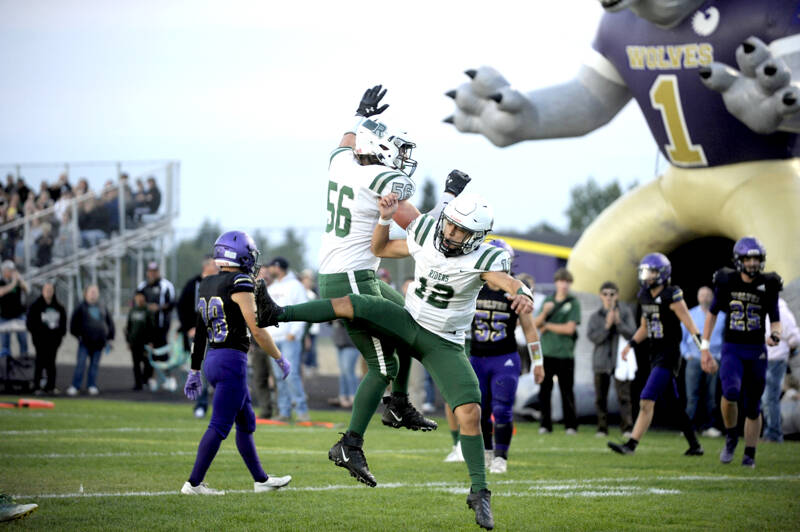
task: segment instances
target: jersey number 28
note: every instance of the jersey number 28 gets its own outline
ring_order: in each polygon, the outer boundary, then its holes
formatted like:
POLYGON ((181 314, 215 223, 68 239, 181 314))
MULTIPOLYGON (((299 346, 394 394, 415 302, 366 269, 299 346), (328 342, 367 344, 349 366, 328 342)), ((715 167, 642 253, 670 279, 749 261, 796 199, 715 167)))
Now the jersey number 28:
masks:
POLYGON ((197 310, 207 327, 208 335, 209 340, 214 343, 223 343, 227 337, 228 327, 224 311, 223 300, 217 296, 213 296, 207 302, 205 297, 198 298, 197 310))

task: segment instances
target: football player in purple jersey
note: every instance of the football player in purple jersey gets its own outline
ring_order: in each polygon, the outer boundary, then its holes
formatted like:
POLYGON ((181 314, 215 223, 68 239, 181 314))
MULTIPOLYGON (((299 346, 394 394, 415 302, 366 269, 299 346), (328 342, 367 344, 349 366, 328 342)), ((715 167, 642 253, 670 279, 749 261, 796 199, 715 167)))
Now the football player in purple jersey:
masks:
POLYGON ((253 439, 256 421, 247 384, 247 354, 250 341, 248 331, 264 351, 276 360, 286 377, 291 369, 290 363, 284 359, 267 331, 257 326, 254 275, 258 270, 258 251, 252 238, 242 231, 230 231, 221 235, 214 244, 213 258, 220 269, 220 273, 203 278, 198 291, 196 332, 191 361, 191 371, 184 388, 185 396, 194 401, 201 391, 200 369, 205 355, 204 371, 207 381, 215 387, 212 415, 208 428, 200 442, 193 470, 181 489, 181 493, 191 495, 221 495, 225 492, 209 487, 203 480, 221 444, 235 423, 237 448, 253 478, 255 492, 273 491, 287 485, 291 480, 291 476, 277 477, 267 475, 262 468, 253 439))
MULTIPOLYGON (((633 190, 616 202, 584 232, 570 255, 569 267, 576 277, 576 289, 588 292, 629 266, 629 259, 649 252, 655 233, 664 253, 700 236, 725 236, 735 241, 747 234, 758 234, 773 252, 772 265, 800 290, 800 246, 782 246, 800 232, 800 174, 798 133, 800 129, 800 14, 796 0, 599 0, 606 11, 601 20, 589 56, 572 81, 524 93, 514 89, 502 75, 488 66, 466 72, 472 80, 447 93, 456 103, 455 114, 446 120, 463 132, 481 133, 497 146, 507 146, 521 141, 582 136, 607 124, 632 99, 636 101, 663 156, 671 163, 662 176, 633 190)), ((634 294, 635 284, 632 279, 620 283, 622 296, 634 294)))
MULTIPOLYGON (((541 383, 544 377, 544 368, 539 335, 531 313, 519 315, 512 310, 504 290, 495 290, 485 284, 478 295, 469 344, 466 350, 470 355, 470 362, 478 379, 481 391, 481 425, 489 473, 505 473, 507 469, 508 452, 514 429, 512 411, 521 370, 521 364, 514 333, 518 320, 525 334, 535 382, 541 383)), ((514 249, 501 239, 493 239, 490 244, 507 251, 513 263, 514 249)))
POLYGON ((724 310, 726 317, 720 363, 720 378, 722 385, 721 411, 726 433, 726 443, 720 455, 720 461, 726 464, 731 462, 738 442, 738 401, 742 402, 746 417, 744 427, 745 447, 742 466, 754 467, 756 447, 761 428, 760 400, 765 387, 768 359, 764 339, 766 335, 766 315, 770 317, 770 334, 766 341, 772 347, 781 341, 781 328, 778 304, 779 293, 782 289, 782 278, 774 272, 763 273, 767 252, 759 240, 753 237, 744 237, 734 244, 733 259, 736 271, 726 268, 717 271, 714 276, 714 299, 706 317, 703 334, 702 367, 709 373, 716 371, 716 364, 708 349, 708 342, 719 312, 724 310))
POLYGON ((651 371, 645 386, 640 395, 640 411, 635 423, 631 438, 624 444, 608 442, 609 449, 621 454, 632 454, 651 424, 656 401, 663 398, 672 402, 681 420, 681 429, 689 445, 684 454, 688 456, 701 456, 704 451, 697 439, 690 420, 684 409, 677 406, 678 394, 676 378, 681 360, 680 347, 682 336, 681 322, 689 330, 700 348, 700 334, 689 313, 680 288, 671 284, 671 263, 662 253, 651 253, 642 258, 638 269, 641 288, 638 297, 642 310, 641 324, 621 353, 626 361, 630 349, 642 345, 649 353, 651 371))

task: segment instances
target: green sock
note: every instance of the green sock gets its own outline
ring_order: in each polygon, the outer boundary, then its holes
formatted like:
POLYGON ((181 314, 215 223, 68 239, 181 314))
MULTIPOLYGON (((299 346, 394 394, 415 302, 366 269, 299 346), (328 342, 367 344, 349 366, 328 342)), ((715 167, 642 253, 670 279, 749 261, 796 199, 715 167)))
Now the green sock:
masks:
POLYGON ((450 431, 452 439, 453 439, 453 445, 455 445, 458 443, 459 439, 460 432, 459 429, 455 429, 450 431))
POLYGON ((405 350, 399 349, 396 353, 398 361, 398 370, 397 375, 392 382, 392 392, 397 393, 408 394, 408 384, 411 367, 411 358, 409 353, 405 350))
POLYGON ((363 436, 364 433, 383 396, 385 390, 388 384, 388 379, 378 373, 377 371, 369 370, 363 378, 357 389, 353 402, 352 414, 349 426, 349 430, 363 436))
POLYGON ((478 492, 479 490, 487 488, 485 468, 484 450, 483 439, 481 435, 467 436, 461 433, 460 437, 462 452, 464 458, 468 469, 471 482, 471 488, 472 492, 478 492))
POLYGON ((278 315, 278 320, 283 322, 300 321, 315 323, 331 321, 337 319, 331 301, 326 299, 319 299, 300 304, 284 307, 284 311, 278 315))

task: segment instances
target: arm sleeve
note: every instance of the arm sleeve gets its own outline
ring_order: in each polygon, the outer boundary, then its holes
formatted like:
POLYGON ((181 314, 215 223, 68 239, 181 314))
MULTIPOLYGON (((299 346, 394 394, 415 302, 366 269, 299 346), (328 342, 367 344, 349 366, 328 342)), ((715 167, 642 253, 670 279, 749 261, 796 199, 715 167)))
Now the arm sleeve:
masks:
POLYGON ((73 312, 70 321, 70 333, 74 336, 79 339, 82 335, 82 305, 79 304, 73 312))
POLYGON ((596 344, 601 344, 608 339, 610 330, 605 328, 605 320, 599 311, 592 314, 588 323, 587 330, 587 336, 592 343, 596 344))
POLYGON ((104 309, 105 314, 105 318, 108 329, 108 333, 107 340, 112 341, 115 337, 115 325, 112 317, 108 309, 104 309))
POLYGON ((201 316, 198 315, 196 319, 194 343, 191 358, 191 369, 199 371, 201 369, 203 360, 205 355, 207 335, 206 325, 201 316))
POLYGON ((633 314, 627 307, 619 306, 620 312, 620 322, 617 326, 617 330, 622 337, 628 340, 634 335, 637 329, 633 314))
POLYGON ((569 316, 567 321, 573 321, 577 324, 581 324, 581 308, 580 303, 577 298, 573 298, 572 304, 569 312, 569 316))

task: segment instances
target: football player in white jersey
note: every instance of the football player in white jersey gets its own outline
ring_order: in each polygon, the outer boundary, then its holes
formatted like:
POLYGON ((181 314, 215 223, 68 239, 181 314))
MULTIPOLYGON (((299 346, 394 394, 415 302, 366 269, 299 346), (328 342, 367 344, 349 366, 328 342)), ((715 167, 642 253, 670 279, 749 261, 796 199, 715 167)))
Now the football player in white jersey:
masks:
MULTIPOLYGON (((398 197, 398 208, 395 217, 398 226, 403 228, 420 213, 408 200, 414 193, 415 185, 411 177, 417 164, 410 156, 415 144, 403 133, 394 131, 375 117, 389 106, 380 103, 386 91, 379 85, 366 90, 356 112, 356 120, 353 128, 345 133, 338 147, 331 153, 326 193, 328 217, 320 253, 319 285, 321 298, 333 298, 353 294, 368 294, 384 297, 402 306, 404 297, 374 275, 381 261, 370 249, 373 230, 379 217, 378 198, 391 192, 398 197)), ((392 394, 384 400, 387 404, 382 420, 385 425, 427 431, 436 429, 437 425, 433 420, 427 419, 410 404, 407 391, 411 359, 407 346, 398 345, 397 341, 378 334, 369 324, 361 322, 345 322, 346 330, 366 361, 368 370, 360 383, 354 399, 353 411, 345 440, 353 454, 360 454, 366 428, 391 381, 392 394)), ((438 209, 461 192, 469 180, 465 173, 453 172, 448 178, 438 209)), ((363 483, 375 484, 371 475, 358 476, 363 483)))
MULTIPOLYGON (((329 321, 338 318, 369 323, 372 329, 408 344, 432 376, 445 399, 453 408, 461 430, 460 441, 471 482, 467 503, 475 512, 476 523, 490 530, 494 525, 490 502, 490 492, 487 488, 480 420, 481 395, 477 378, 464 351, 465 333, 470 330, 478 294, 484 283, 495 289, 507 291, 512 310, 520 314, 531 313, 533 306, 533 295, 523 283, 509 275, 510 258, 505 250, 483 243, 493 224, 492 210, 479 196, 463 194, 448 204, 437 219, 428 215, 417 215, 409 226, 407 240, 389 240, 389 225, 400 204, 394 193, 379 199, 380 219, 373 233, 371 250, 377 257, 403 257, 411 255, 415 260, 415 281, 408 289, 404 307, 380 297, 354 294, 330 300, 321 300, 282 308, 267 300, 263 311, 267 325, 283 321, 329 321)), ((362 453, 355 454, 349 447, 347 435, 329 451, 329 458, 363 482, 368 477, 376 485, 362 453)))

